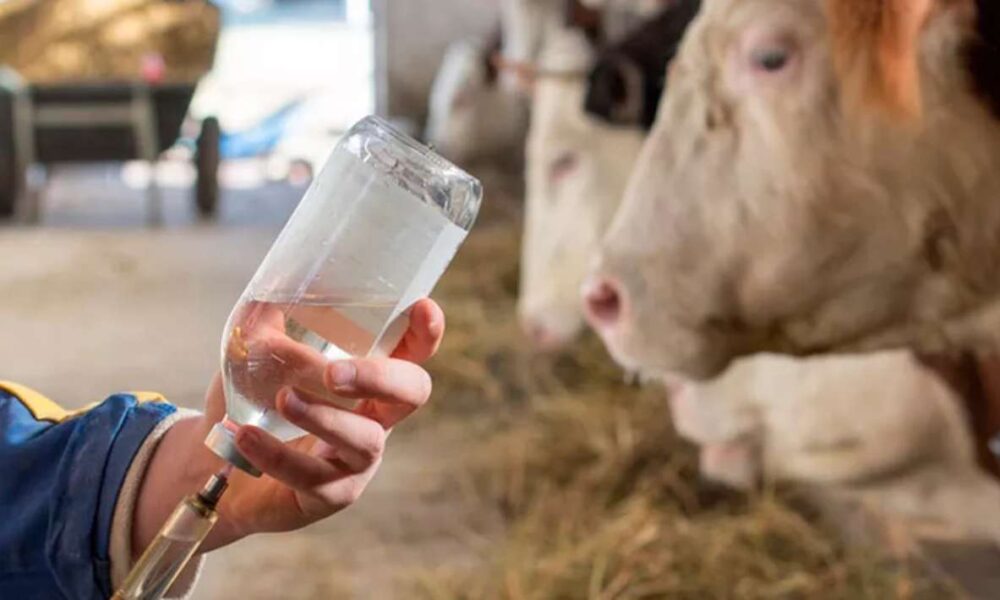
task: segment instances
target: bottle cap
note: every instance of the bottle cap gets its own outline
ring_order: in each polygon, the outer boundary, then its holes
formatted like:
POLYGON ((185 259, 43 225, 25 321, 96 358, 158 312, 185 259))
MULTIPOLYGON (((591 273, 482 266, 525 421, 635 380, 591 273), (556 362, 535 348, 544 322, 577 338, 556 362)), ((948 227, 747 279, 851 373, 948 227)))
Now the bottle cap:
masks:
POLYGON ((239 451, 235 442, 234 431, 226 427, 222 421, 214 426, 205 440, 205 445, 217 455, 236 467, 254 477, 260 477, 262 473, 251 464, 239 451))

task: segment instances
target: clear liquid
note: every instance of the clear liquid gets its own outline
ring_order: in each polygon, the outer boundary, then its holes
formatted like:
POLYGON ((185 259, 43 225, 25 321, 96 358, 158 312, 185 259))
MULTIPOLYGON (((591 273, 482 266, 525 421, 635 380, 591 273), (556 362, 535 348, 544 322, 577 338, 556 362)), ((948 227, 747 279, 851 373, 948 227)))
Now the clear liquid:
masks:
POLYGON ((388 353, 398 343, 408 321, 404 314, 386 329, 385 324, 391 321, 397 303, 390 301, 361 301, 332 298, 305 298, 295 303, 260 301, 250 301, 237 309, 231 322, 224 364, 229 419, 239 424, 253 424, 268 430, 283 440, 302 435, 302 431, 283 420, 274 409, 275 396, 284 386, 294 386, 345 408, 354 409, 355 401, 339 398, 313 383, 321 379, 310 372, 323 361, 388 353))
POLYGON ((196 551, 202 540, 177 539, 162 535, 155 539, 136 567, 135 582, 126 582, 126 586, 113 600, 142 600, 163 598, 196 551))
MULTIPOLYGON (((332 359, 390 353, 404 332, 407 321, 403 312, 419 299, 429 294, 467 234, 435 206, 389 180, 384 174, 352 154, 339 148, 333 154, 261 265, 230 318, 223 339, 223 369, 229 419, 237 424, 254 424, 287 441, 304 433, 282 419, 274 409, 275 394, 285 386, 299 387, 310 379, 301 372, 310 357, 332 359)), ((344 406, 354 406, 314 386, 305 390, 344 406)))
POLYGON ((138 600, 159 599, 164 596, 190 560, 217 520, 217 515, 214 511, 206 512, 203 504, 196 504, 192 497, 187 497, 181 502, 168 519, 158 534, 146 549, 114 596, 111 600, 138 600))

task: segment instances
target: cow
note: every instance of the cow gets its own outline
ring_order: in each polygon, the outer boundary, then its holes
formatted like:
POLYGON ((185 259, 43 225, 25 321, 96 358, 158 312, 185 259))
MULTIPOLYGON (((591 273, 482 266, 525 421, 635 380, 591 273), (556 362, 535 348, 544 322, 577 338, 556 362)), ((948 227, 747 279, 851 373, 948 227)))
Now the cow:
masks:
MULTIPOLYGON (((675 424, 691 441, 702 444, 702 470, 707 477, 744 488, 757 479, 767 464, 770 478, 815 483, 844 483, 903 467, 925 455, 963 462, 970 438, 952 391, 905 352, 883 357, 836 357, 799 361, 771 356, 745 359, 716 381, 680 386, 672 393, 675 424), (885 404, 859 422, 850 418, 874 395, 885 404), (830 450, 822 436, 858 441, 858 445, 830 450), (944 423, 935 436, 928 432, 944 423)), ((523 249, 519 312, 525 331, 537 348, 549 350, 567 346, 584 326, 577 292, 595 249, 619 203, 628 175, 645 136, 638 128, 611 127, 585 115, 581 101, 586 83, 581 77, 594 54, 581 34, 566 30, 550 39, 534 89, 527 166, 528 194, 523 249)), ((691 20, 684 12, 677 19, 691 20)))
POLYGON ((592 60, 593 50, 582 34, 574 30, 564 30, 550 37, 533 88, 531 109, 532 117, 526 152, 527 193, 518 310, 523 327, 537 348, 551 350, 565 346, 575 338, 585 326, 579 295, 592 255, 617 207, 644 137, 639 129, 608 126, 587 115, 583 108, 587 72, 592 60))
POLYGON ((586 292, 588 318, 617 360, 626 367, 658 378, 676 374, 702 379, 718 374, 735 358, 760 351, 799 355, 908 346, 931 352, 993 344, 1000 282, 1000 120, 996 110, 996 46, 993 2, 963 0, 704 0, 670 68, 670 82, 618 213, 604 241, 586 292))
MULTIPOLYGON (((672 1, 664 10, 659 1, 623 0, 603 0, 589 3, 578 0, 566 1, 566 27, 551 31, 547 56, 534 84, 526 179, 528 191, 519 301, 519 311, 523 327, 536 347, 548 350, 560 348, 572 341, 585 326, 578 293, 595 248, 619 205, 625 185, 644 135, 639 120, 606 125, 593 118, 594 112, 586 99, 593 95, 596 70, 637 47, 648 54, 639 59, 648 62, 662 60, 658 69, 663 72, 670 54, 657 50, 661 47, 675 48, 697 7, 697 0, 672 1), (655 11, 649 26, 641 24, 625 35, 613 34, 623 39, 607 45, 595 41, 614 30, 613 15, 626 15, 636 18, 649 17, 655 11), (651 40, 650 25, 656 26, 656 41, 651 40)), ((598 120, 613 121, 598 114, 598 120)))
POLYGON ((488 160, 499 160, 504 163, 517 164, 522 153, 528 124, 528 106, 524 99, 500 84, 494 57, 499 50, 501 37, 498 33, 493 43, 487 44, 470 40, 456 42, 449 46, 433 85, 429 104, 430 108, 425 137, 441 154, 462 165, 488 160))

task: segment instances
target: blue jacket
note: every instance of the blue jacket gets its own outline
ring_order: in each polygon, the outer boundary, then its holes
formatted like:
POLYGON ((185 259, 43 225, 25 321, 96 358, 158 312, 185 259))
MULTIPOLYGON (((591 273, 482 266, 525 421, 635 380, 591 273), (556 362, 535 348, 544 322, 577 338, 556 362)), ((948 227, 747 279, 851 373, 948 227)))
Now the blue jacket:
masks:
POLYGON ((68 412, 29 388, 0 381, 0 599, 97 599, 111 596, 109 545, 116 500, 132 460, 156 424, 177 410, 157 395, 145 393, 118 394, 82 411, 68 412))

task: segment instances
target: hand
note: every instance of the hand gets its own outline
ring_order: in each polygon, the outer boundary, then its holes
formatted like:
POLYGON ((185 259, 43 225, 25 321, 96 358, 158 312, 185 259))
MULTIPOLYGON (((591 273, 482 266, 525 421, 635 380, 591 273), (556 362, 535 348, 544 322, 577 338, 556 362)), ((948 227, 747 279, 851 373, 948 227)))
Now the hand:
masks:
MULTIPOLYGON (((281 415, 311 435, 284 444, 257 427, 243 426, 235 434, 240 452, 265 475, 257 479, 235 470, 219 509, 220 519, 201 550, 209 551, 254 533, 294 530, 333 514, 355 502, 378 469, 390 430, 426 402, 432 389, 429 375, 417 365, 434 355, 444 334, 444 315, 438 306, 428 299, 415 304, 411 310, 409 330, 391 358, 327 362, 321 355, 299 350, 294 387, 279 388, 273 403, 281 415), (361 400, 356 411, 343 410, 323 399, 328 394, 361 400)), ((181 496, 194 492, 224 463, 202 445, 208 430, 226 414, 220 375, 216 376, 207 394, 205 416, 180 421, 165 436, 151 462, 142 486, 133 521, 133 550, 136 555, 146 547, 181 496)))

